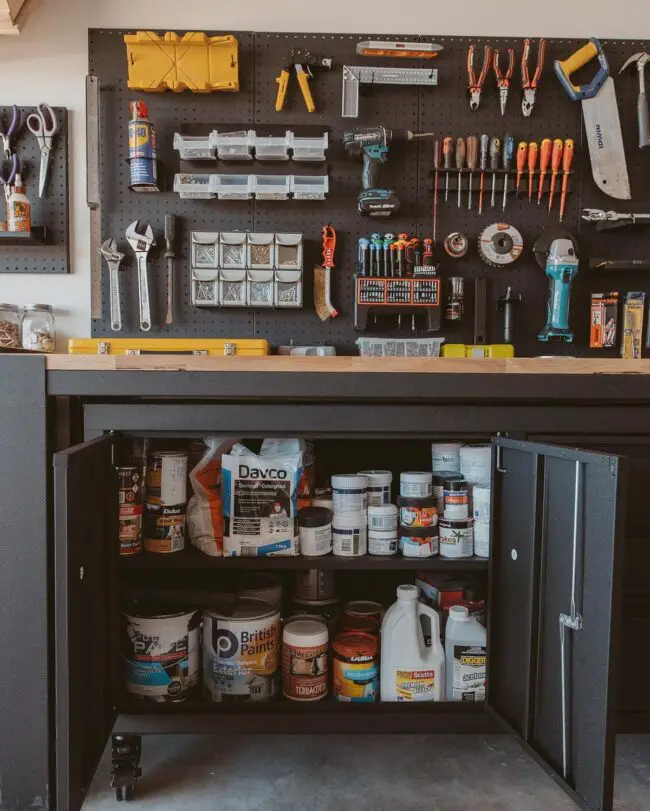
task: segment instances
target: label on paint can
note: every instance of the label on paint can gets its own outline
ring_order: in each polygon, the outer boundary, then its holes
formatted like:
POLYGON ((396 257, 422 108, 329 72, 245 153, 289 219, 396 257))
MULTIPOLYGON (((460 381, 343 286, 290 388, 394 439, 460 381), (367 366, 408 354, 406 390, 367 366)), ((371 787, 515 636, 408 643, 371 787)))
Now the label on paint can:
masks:
POLYGON ((473 556, 474 548, 473 519, 456 520, 445 518, 439 520, 440 546, 440 553, 441 557, 450 558, 465 558, 473 556))
POLYGON ((387 556, 396 554, 398 550, 398 544, 397 529, 384 531, 372 530, 368 530, 368 551, 369 555, 387 556))
POLYGON ((437 674, 435 670, 397 670, 395 677, 396 681, 395 685, 398 701, 433 701, 435 695, 437 674))
POLYGON ((320 699, 328 694, 328 646, 329 636, 327 626, 320 622, 307 620, 290 621, 285 627, 283 634, 282 659, 283 663, 282 672, 283 693, 286 698, 301 701, 311 701, 320 699))
POLYGON ((399 501, 400 509, 400 524, 405 527, 420 528, 437 527, 438 519, 437 500, 432 496, 425 498, 409 498, 401 497, 399 501))
POLYGON ((492 449, 490 445, 472 445, 468 446, 463 446, 460 450, 460 472, 470 484, 490 487, 491 481, 491 471, 492 449))
POLYGON ((360 703, 375 702, 378 692, 379 663, 378 658, 378 637, 357 631, 338 634, 333 643, 333 689, 337 701, 360 703))
POLYGON ((367 489, 367 503, 368 507, 385 505, 390 503, 391 497, 392 472, 384 470, 368 470, 359 472, 359 476, 365 476, 368 482, 367 489))
POLYGON ((462 476, 456 476, 445 480, 444 485, 444 512, 446 518, 453 519, 467 519, 469 516, 469 492, 467 483, 462 476))
POLYGON ((460 453, 461 443, 432 443, 431 451, 432 453, 432 473, 437 474, 447 472, 458 472, 460 469, 460 453))
POLYGON ((484 702, 485 696, 487 652, 485 647, 462 645, 454 645, 453 652, 453 701, 467 701, 484 702))
POLYGON ((398 523, 398 510, 396 506, 391 504, 382 504, 384 505, 368 506, 368 527, 369 531, 378 531, 382 532, 389 531, 396 531, 398 523))
POLYGON ((477 486, 472 487, 472 503, 473 517, 476 524, 490 524, 491 489, 487 487, 477 486))
POLYGON ((146 504, 145 519, 144 523, 145 529, 145 551, 165 554, 180 551, 185 547, 186 505, 166 506, 155 504, 146 504))
POLYGON ((433 527, 424 529, 417 529, 401 527, 399 532, 400 536, 399 542, 402 553, 405 557, 431 557, 439 554, 439 537, 437 527, 433 527))
POLYGON ((363 512, 333 515, 332 529, 333 539, 333 551, 335 555, 344 556, 361 556, 367 554, 367 513, 363 512))
POLYGON ((147 470, 146 493, 146 500, 148 504, 158 504, 172 506, 183 504, 187 501, 186 491, 187 469, 188 454, 181 452, 153 453, 147 470))
POLYGON ((482 523, 475 521, 474 526, 474 554, 478 557, 487 559, 490 555, 490 528, 489 524, 482 523))
POLYGON ((142 501, 142 479, 140 470, 136 467, 117 467, 119 503, 119 554, 125 556, 139 553, 142 549, 142 531, 144 507, 142 501))

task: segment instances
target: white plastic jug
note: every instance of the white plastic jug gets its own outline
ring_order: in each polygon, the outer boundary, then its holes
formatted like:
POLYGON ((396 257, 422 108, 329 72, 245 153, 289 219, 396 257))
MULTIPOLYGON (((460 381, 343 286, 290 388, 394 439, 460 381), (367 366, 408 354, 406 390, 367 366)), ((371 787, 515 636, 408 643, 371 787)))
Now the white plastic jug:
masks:
POLYGON ((444 683, 445 655, 440 640, 439 615, 432 608, 418 601, 418 588, 413 585, 402 585, 397 588, 397 601, 386 612, 382 625, 381 648, 381 700, 389 702, 398 701, 444 701, 444 683), (426 647, 421 621, 422 616, 430 621, 432 642, 431 647, 426 647))
POLYGON ((487 657, 487 631, 476 619, 470 617, 468 608, 464 606, 452 606, 450 610, 445 632, 445 646, 447 666, 446 695, 448 701, 485 701, 487 657))

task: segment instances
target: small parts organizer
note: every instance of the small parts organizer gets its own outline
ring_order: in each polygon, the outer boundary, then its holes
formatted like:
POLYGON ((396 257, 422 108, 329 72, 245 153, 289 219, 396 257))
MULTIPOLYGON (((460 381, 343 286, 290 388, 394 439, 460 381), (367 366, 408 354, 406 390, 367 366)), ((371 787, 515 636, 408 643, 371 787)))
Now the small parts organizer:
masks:
POLYGON ((291 196, 297 200, 324 200, 329 190, 329 178, 325 176, 229 174, 190 174, 184 173, 175 175, 173 190, 183 199, 249 200, 254 197, 259 200, 287 200, 291 196))
POLYGON ((303 235, 286 233, 227 232, 191 232, 192 278, 192 304, 200 307, 301 308, 303 303, 303 235))
POLYGON ((325 153, 328 147, 328 132, 312 137, 301 137, 288 130, 281 136, 258 136, 255 130, 244 130, 224 132, 214 130, 206 136, 193 136, 176 133, 174 137, 174 149, 180 153, 181 160, 196 161, 228 160, 243 161, 257 160, 276 161, 287 161, 291 158, 298 162, 325 162, 325 153))

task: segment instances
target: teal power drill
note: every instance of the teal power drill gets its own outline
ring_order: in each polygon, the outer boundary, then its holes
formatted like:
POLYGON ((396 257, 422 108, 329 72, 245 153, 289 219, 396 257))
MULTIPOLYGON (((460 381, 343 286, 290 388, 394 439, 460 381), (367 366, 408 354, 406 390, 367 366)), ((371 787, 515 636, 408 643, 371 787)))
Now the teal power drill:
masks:
POLYGON ((543 329, 538 335, 538 340, 544 342, 556 339, 569 343, 573 342, 575 336, 569 325, 569 314, 571 290, 572 283, 578 271, 579 262, 573 240, 564 238, 553 240, 547 254, 545 272, 550 281, 549 294, 547 309, 547 323, 543 329))

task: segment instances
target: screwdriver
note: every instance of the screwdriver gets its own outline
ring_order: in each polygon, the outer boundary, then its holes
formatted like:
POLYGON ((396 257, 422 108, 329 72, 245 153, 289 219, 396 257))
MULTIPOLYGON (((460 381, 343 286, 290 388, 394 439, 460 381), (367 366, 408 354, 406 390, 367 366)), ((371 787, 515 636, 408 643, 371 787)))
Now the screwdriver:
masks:
POLYGON ((446 171, 445 194, 445 202, 448 202, 449 186, 449 173, 452 168, 453 154, 453 138, 450 136, 446 136, 443 141, 443 153, 444 167, 446 171))
POLYGON ((461 206, 462 175, 462 171, 465 163, 466 153, 466 144, 464 138, 461 137, 456 140, 456 167, 458 170, 458 187, 457 192, 458 208, 462 207, 461 206))
POLYGON ((537 164, 538 154, 538 144, 535 142, 530 142, 528 146, 528 168, 529 179, 528 199, 530 204, 532 200, 533 188, 533 182, 537 164))
POLYGON ((433 157, 434 181, 434 196, 433 215, 432 234, 433 244, 436 245, 437 221, 438 191, 439 179, 439 172, 441 157, 441 148, 440 139, 434 140, 433 157))
POLYGON ((562 188, 560 208, 560 214, 559 218, 560 222, 563 220, 565 208, 569 176, 574 154, 574 142, 571 138, 564 141, 563 156, 563 171, 562 188))
POLYGON ((514 137, 510 135, 506 135, 504 139, 503 158, 504 179, 503 202, 503 212, 506 208, 508 188, 508 181, 509 173, 514 155, 515 144, 514 137))
POLYGON ((517 169, 516 192, 516 197, 520 196, 519 195, 520 184, 523 173, 525 169, 528 152, 528 144, 522 141, 518 144, 517 153, 517 169))
POLYGON ((563 142, 561 139, 555 139, 553 143, 551 162, 552 175, 549 196, 549 200, 548 211, 550 212, 552 208, 553 199, 555 191, 557 177, 562 160, 563 142))
POLYGON ((477 136, 469 136, 467 139, 467 164, 469 171, 468 205, 468 210, 471 210, 472 206, 472 188, 473 174, 476 170, 478 166, 478 150, 479 144, 477 136))
POLYGON ((492 175, 491 203, 491 207, 495 207, 496 173, 499 167, 499 161, 501 149, 501 140, 495 136, 491 138, 489 150, 490 168, 492 175))
POLYGON ((481 172, 480 179, 479 210, 479 214, 481 214, 483 209, 484 186, 485 172, 487 164, 490 140, 489 135, 482 133, 480 141, 480 168, 481 172))
POLYGON ((545 178, 549 165, 551 157, 552 145, 551 139, 546 138, 541 141, 540 158, 540 172, 537 204, 540 205, 542 197, 545 178))

